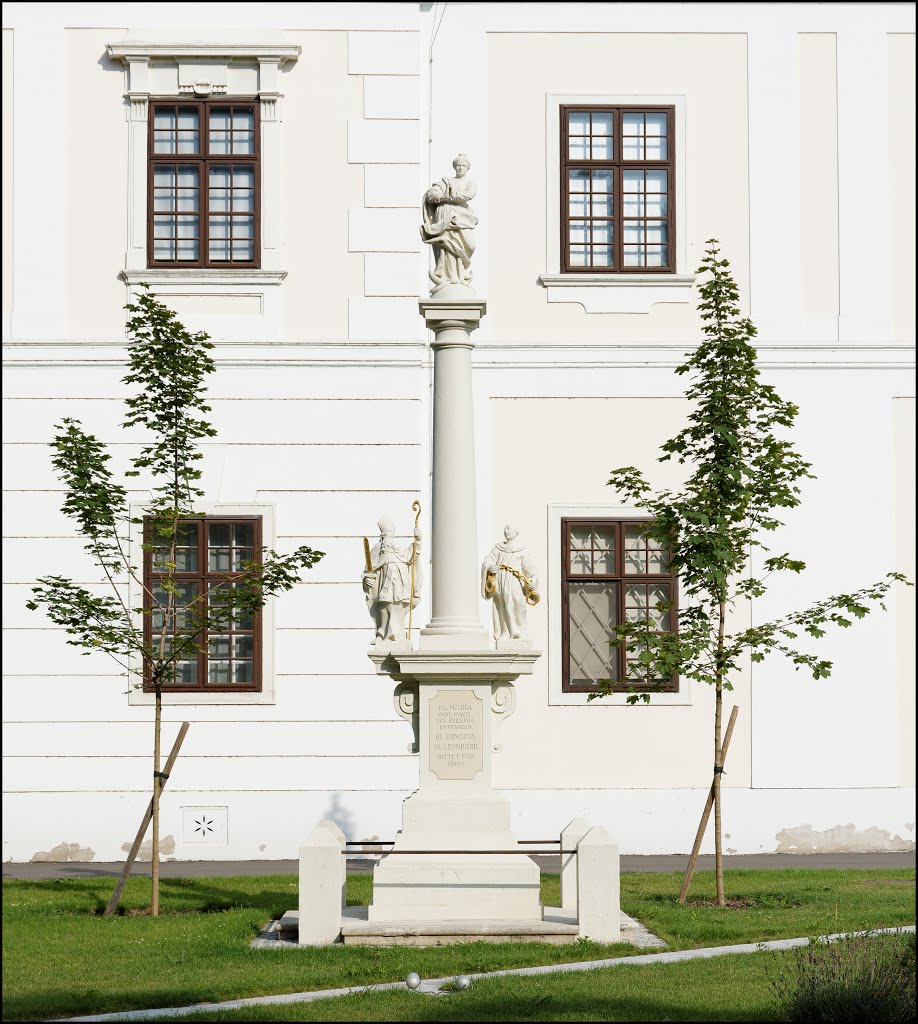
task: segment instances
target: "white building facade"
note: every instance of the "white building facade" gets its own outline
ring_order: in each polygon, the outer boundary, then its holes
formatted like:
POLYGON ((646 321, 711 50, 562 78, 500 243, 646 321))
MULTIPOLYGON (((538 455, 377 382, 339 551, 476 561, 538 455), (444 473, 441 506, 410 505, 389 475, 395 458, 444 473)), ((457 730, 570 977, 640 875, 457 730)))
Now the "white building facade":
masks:
MULTIPOLYGON (((124 429, 125 305, 143 282, 217 344, 210 398, 218 436, 204 446, 205 513, 260 525, 264 544, 285 552, 306 543, 327 553, 294 590, 264 609, 256 667, 240 669, 237 687, 183 689, 167 697, 165 747, 185 719, 192 725, 162 801, 164 855, 181 859, 289 859, 317 819, 332 816, 352 840, 391 840, 419 775, 410 730, 366 654, 373 635, 362 590, 363 540, 388 511, 409 544, 415 498, 429 540, 432 356, 417 297, 428 294, 428 253, 419 236, 421 195, 462 150, 478 185, 474 287, 487 304, 472 354, 480 557, 512 522, 541 571, 539 604, 528 612, 532 638, 542 654, 501 731, 493 781, 511 801, 518 838, 548 838, 577 815, 606 826, 627 854, 688 852, 710 782, 713 692, 686 681, 634 708, 621 695, 588 702, 589 679, 614 671, 605 639, 629 587, 607 547, 626 545, 630 511, 605 484, 611 468, 636 464, 660 487, 679 484, 678 468, 656 462, 659 446, 685 422, 684 380, 673 372, 700 336, 695 275, 708 238, 718 238, 756 327, 763 378, 801 408, 793 439, 816 472, 773 546, 808 562, 804 576, 783 579, 734 620, 760 622, 899 570, 914 578, 915 8, 909 4, 223 4, 217 18, 209 5, 5 3, 3 32, 4 640, 4 860, 122 858, 150 798, 153 701, 102 655, 84 656, 25 603, 38 576, 100 582, 61 506, 48 441, 68 414, 109 443, 119 467, 142 439, 124 429), (578 581, 569 548, 589 551, 590 567, 578 581)), ((820 641, 835 670, 817 683, 778 657, 746 667, 725 702, 740 707, 724 778, 725 849, 732 853, 914 849, 914 591, 899 586, 883 611, 820 641)), ((413 623, 431 617, 425 592, 413 623)))

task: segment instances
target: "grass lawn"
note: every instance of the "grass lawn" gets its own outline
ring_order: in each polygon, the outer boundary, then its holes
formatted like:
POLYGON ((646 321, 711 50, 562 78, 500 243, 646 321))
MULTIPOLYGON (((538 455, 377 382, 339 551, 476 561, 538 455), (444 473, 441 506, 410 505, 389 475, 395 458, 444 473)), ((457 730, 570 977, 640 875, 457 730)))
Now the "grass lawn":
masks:
POLYGON ((476 981, 469 991, 439 996, 411 992, 406 989, 358 994, 309 1003, 265 1006, 171 1018, 147 1018, 152 1021, 340 1021, 344 1022, 427 1021, 605 1021, 779 1021, 779 1007, 768 980, 789 965, 790 953, 763 952, 672 964, 626 966, 547 976, 498 978, 476 981))
MULTIPOLYGON (((631 946, 582 943, 556 947, 532 943, 462 945, 413 949, 338 946, 303 950, 252 950, 247 945, 268 919, 296 906, 296 876, 162 879, 160 918, 134 913, 149 904, 149 880, 131 878, 123 896, 124 916, 104 919, 94 915, 106 904, 114 879, 3 882, 3 1019, 22 1021, 400 980, 410 970, 432 977, 639 953, 631 946)), ((745 871, 728 874, 727 895, 741 906, 721 909, 697 905, 677 906, 680 874, 623 874, 621 907, 677 949, 914 923, 914 870, 804 871, 745 871)), ((431 1019, 436 1006, 472 996, 432 997, 400 992, 372 998, 409 999, 406 1019, 431 1019)), ((348 878, 349 903, 367 903, 370 897, 371 875, 353 875, 348 878)), ((713 873, 698 873, 689 899, 701 901, 713 898, 713 873)), ((332 1004, 322 1003, 308 1011, 320 1016, 280 1018, 277 1006, 263 1019, 355 1019, 347 1015, 330 1018, 332 1004)), ((558 877, 543 876, 543 903, 559 905, 558 877)), ((495 980, 475 985, 474 999, 483 999, 492 985, 523 986, 523 979, 495 980)), ((536 1004, 556 983, 549 979, 530 979, 536 1004)), ((732 969, 718 960, 717 977, 732 969)), ((553 1019, 605 1019, 564 1015, 553 1019)), ((739 1016, 706 1019, 763 1019, 739 1016)), ((620 1019, 662 1019, 656 1015, 620 1019)))

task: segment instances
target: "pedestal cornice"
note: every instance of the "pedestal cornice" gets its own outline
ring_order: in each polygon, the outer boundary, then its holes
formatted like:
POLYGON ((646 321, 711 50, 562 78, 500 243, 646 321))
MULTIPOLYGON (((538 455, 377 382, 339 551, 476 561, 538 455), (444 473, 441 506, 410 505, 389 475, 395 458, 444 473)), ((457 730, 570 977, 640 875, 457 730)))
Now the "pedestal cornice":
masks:
MULTIPOLYGON (((430 330, 436 331, 454 327, 463 327, 468 331, 476 329, 487 308, 486 301, 476 298, 432 297, 419 300, 419 310, 430 330)), ((438 341, 432 343, 437 346, 438 341)))
POLYGON ((523 675, 531 675, 536 661, 541 655, 540 651, 534 649, 520 652, 471 651, 410 651, 381 654, 369 653, 379 675, 388 675, 399 682, 426 682, 467 684, 477 682, 503 683, 510 682, 523 675))

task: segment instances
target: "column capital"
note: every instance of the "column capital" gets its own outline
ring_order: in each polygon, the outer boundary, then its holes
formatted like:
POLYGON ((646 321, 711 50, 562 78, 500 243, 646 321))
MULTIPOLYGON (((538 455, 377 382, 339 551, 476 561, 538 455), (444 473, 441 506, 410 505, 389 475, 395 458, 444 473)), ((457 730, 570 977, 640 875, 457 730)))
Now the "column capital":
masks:
POLYGON ((463 298, 433 296, 419 300, 419 310, 428 328, 436 332, 452 328, 462 328, 469 332, 476 329, 486 312, 486 302, 475 297, 463 298))

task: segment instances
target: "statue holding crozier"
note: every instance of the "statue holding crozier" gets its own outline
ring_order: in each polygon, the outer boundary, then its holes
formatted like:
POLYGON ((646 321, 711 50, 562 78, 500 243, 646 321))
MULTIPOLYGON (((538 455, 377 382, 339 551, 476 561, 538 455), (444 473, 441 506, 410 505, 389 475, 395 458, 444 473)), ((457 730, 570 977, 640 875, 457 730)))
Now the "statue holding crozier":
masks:
POLYGON ((378 522, 380 533, 379 541, 371 547, 368 539, 364 538, 365 567, 362 577, 362 584, 368 608, 375 624, 375 642, 406 642, 406 619, 419 602, 419 595, 422 579, 419 557, 421 542, 421 532, 416 523, 413 544, 405 546, 398 541, 394 523, 390 516, 384 515, 378 522))

